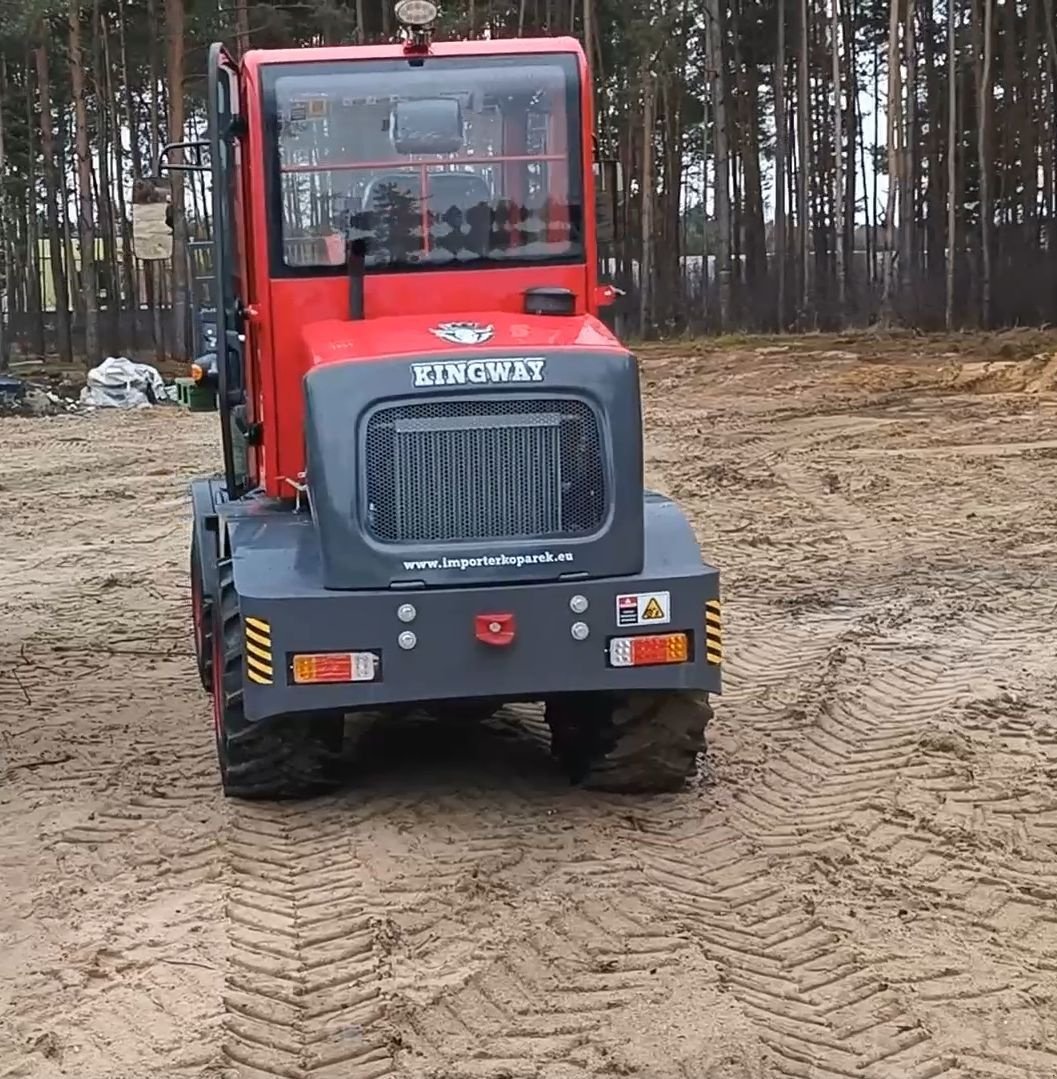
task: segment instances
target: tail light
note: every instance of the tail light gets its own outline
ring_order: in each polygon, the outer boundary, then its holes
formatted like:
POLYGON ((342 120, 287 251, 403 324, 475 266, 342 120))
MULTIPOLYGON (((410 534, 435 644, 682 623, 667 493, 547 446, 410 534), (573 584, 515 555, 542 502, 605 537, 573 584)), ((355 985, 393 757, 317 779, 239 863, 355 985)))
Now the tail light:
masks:
POLYGON ((677 633, 657 634, 612 638, 609 643, 609 655, 610 665, 614 667, 633 667, 666 664, 686 663, 690 657, 690 647, 688 634, 684 632, 677 633))
POLYGON ((292 657, 292 675, 294 684, 316 684, 366 682, 375 680, 379 659, 374 652, 346 652, 342 653, 325 653, 297 654, 292 657))

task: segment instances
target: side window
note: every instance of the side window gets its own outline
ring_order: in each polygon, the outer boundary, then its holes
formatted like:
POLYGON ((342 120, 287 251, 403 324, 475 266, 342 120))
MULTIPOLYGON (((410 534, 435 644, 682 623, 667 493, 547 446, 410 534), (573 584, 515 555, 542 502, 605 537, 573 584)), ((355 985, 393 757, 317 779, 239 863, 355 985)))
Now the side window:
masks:
MULTIPOLYGON (((227 183, 231 288, 233 296, 245 299, 245 285, 242 274, 244 241, 240 191, 242 160, 242 141, 232 135, 226 140, 225 152, 228 156, 227 183)), ((230 117, 238 116, 240 111, 237 80, 234 72, 228 71, 226 80, 229 99, 230 117)))
POLYGON ((230 493, 245 489, 249 477, 248 444, 245 434, 245 351, 237 310, 241 292, 237 202, 239 155, 238 140, 231 127, 238 112, 238 73, 220 44, 211 47, 209 74, 210 140, 213 222, 214 272, 217 283, 217 348, 220 371, 220 405, 227 485, 230 493))
POLYGON ((245 388, 244 367, 245 350, 238 338, 241 328, 237 313, 239 300, 245 301, 240 260, 242 242, 238 197, 241 150, 238 139, 232 131, 232 122, 238 114, 238 90, 237 73, 228 63, 219 63, 215 91, 216 114, 213 152, 215 159, 213 175, 214 191, 214 239, 220 294, 217 299, 226 333, 227 380, 229 390, 238 391, 245 388))

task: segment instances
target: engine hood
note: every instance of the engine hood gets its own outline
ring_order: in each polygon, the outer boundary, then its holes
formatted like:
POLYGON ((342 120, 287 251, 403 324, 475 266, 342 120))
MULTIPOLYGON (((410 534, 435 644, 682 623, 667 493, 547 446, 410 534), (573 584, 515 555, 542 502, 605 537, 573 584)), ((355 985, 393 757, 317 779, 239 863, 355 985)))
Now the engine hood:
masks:
POLYGON ((534 316, 504 312, 483 312, 473 317, 446 320, 435 315, 412 315, 351 321, 329 320, 306 324, 301 332, 310 369, 332 364, 413 356, 441 361, 448 358, 466 360, 478 352, 483 357, 497 354, 531 360, 533 353, 540 350, 571 349, 577 350, 624 351, 623 346, 602 322, 593 316, 534 316))
POLYGON ((326 588, 411 587, 558 579, 571 573, 616 577, 640 572, 643 558, 643 474, 639 372, 632 354, 621 348, 538 347, 515 355, 472 346, 438 358, 435 352, 315 366, 304 377, 306 472, 326 588))

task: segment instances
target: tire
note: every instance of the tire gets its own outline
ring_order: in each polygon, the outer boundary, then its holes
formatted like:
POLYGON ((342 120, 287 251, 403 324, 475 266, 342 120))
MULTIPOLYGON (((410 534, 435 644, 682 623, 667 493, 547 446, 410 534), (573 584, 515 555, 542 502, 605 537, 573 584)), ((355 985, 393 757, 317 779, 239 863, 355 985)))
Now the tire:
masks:
POLYGON ((344 716, 283 716, 257 722, 246 720, 243 708, 243 647, 242 626, 230 559, 218 565, 218 587, 213 614, 213 698, 217 756, 225 796, 249 800, 274 800, 307 798, 330 792, 340 786, 340 764, 344 716))
POLYGON ((705 731, 713 713, 705 695, 671 691, 659 692, 646 691, 614 696, 601 695, 569 696, 547 704, 547 719, 552 735, 552 752, 564 767, 573 782, 587 789, 616 793, 661 793, 678 791, 696 774, 699 755, 705 751, 705 731))
POLYGON ((196 664, 200 680, 205 691, 212 694, 213 688, 212 657, 213 647, 213 602, 205 588, 201 553, 196 535, 192 540, 190 556, 190 575, 193 630, 196 664))

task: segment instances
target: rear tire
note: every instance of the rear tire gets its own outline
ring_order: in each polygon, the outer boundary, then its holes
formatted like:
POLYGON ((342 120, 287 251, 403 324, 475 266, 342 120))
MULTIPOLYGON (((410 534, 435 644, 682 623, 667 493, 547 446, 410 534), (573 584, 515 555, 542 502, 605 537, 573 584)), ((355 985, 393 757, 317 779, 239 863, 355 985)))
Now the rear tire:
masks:
POLYGON ((705 695, 673 691, 660 692, 646 691, 621 695, 589 694, 562 698, 547 704, 547 721, 551 729, 552 751, 565 768, 573 782, 587 789, 617 793, 660 793, 678 791, 696 774, 699 754, 705 751, 705 730, 713 715, 705 695))
POLYGON ((340 761, 344 722, 343 716, 284 716, 253 722, 246 719, 243 708, 243 645, 242 624, 230 559, 218 565, 218 588, 213 610, 213 694, 217 757, 225 796, 243 799, 300 799, 329 792, 340 786, 340 761))
POLYGON ((212 693, 213 689, 212 657, 213 645, 213 603, 205 588, 202 558, 196 534, 191 543, 190 563, 191 597, 195 656, 199 677, 203 687, 207 692, 212 693))

